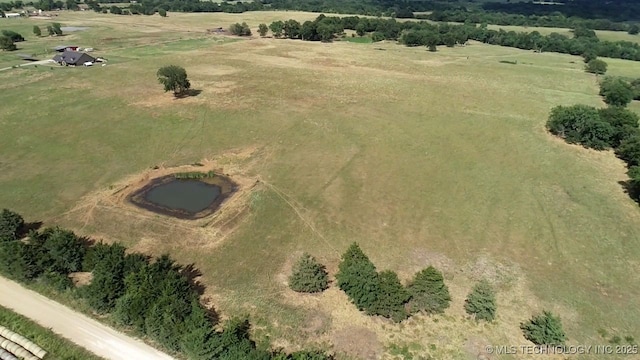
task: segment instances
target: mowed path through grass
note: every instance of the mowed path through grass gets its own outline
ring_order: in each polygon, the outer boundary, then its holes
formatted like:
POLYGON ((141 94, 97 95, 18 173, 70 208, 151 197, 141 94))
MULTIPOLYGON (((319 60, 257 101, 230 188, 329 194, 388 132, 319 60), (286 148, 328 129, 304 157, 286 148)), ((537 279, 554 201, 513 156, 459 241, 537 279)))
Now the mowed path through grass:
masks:
MULTIPOLYGON (((544 124, 552 106, 580 103, 601 106, 595 78, 583 72, 581 58, 550 53, 541 54, 478 44, 430 53, 423 48, 406 48, 392 43, 360 44, 341 42, 327 44, 285 40, 205 37, 204 29, 244 20, 239 14, 172 14, 164 20, 157 17, 123 17, 74 13, 57 19, 65 25, 100 24, 73 37, 84 47, 97 43, 99 52, 110 60, 106 68, 23 68, 0 73, 0 205, 22 212, 28 219, 75 227, 80 232, 123 242, 155 254, 168 251, 182 263, 195 263, 223 315, 248 310, 257 324, 257 333, 288 347, 328 340, 352 323, 374 327, 383 346, 396 341, 383 333, 403 333, 403 329, 359 316, 337 291, 313 298, 299 298, 287 291, 285 269, 302 250, 313 253, 335 271, 342 251, 356 240, 379 268, 396 270, 405 279, 432 262, 444 269, 455 295, 453 313, 457 317, 468 288, 478 276, 504 273, 518 281, 503 283, 499 324, 485 331, 459 319, 431 324, 439 333, 432 335, 421 325, 407 325, 423 335, 416 346, 438 358, 463 356, 468 332, 497 344, 522 340, 517 324, 544 307, 560 314, 573 344, 602 344, 598 329, 638 338, 640 283, 638 273, 640 210, 617 183, 626 179, 624 165, 609 152, 596 152, 569 145, 546 134, 544 124), (216 246, 161 221, 150 222, 96 207, 91 213, 64 215, 86 196, 153 166, 188 164, 243 148, 255 150, 241 165, 266 184, 254 190, 249 209, 236 230, 216 246), (186 67, 194 89, 203 90, 197 97, 177 100, 163 93, 154 76, 159 66, 174 63, 186 67), (453 345, 430 349, 440 335, 453 345), (479 271, 482 260, 498 266, 479 271), (515 66, 500 60, 519 61, 515 66)), ((251 25, 300 15, 274 12, 244 14, 251 25)), ((640 62, 610 61, 611 74, 632 74, 640 70, 640 62)), ((317 14, 303 14, 302 19, 313 19, 317 14)))

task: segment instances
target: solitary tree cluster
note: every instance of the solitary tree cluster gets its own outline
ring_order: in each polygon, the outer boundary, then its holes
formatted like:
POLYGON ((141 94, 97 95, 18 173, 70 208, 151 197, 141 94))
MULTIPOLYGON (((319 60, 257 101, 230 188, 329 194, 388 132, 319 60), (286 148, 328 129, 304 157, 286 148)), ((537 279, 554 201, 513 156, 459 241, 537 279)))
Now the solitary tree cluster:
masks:
POLYGON ((306 21, 301 24, 297 20, 290 19, 284 22, 280 21, 273 22, 269 27, 276 38, 284 37, 291 39, 299 39, 307 41, 331 41, 336 35, 344 33, 344 27, 340 18, 334 17, 327 17, 321 13, 314 21, 306 21))
POLYGON ((157 72, 158 80, 164 87, 164 92, 173 91, 175 98, 185 94, 187 90, 190 90, 191 85, 187 77, 186 69, 175 65, 170 65, 160 68, 157 72))
POLYGON ((0 49, 6 51, 13 51, 17 49, 16 42, 20 42, 25 40, 23 36, 16 32, 11 30, 2 30, 0 37, 0 49))
POLYGON ((523 332, 525 338, 537 345, 553 345, 551 346, 565 345, 566 337, 560 318, 545 310, 543 313, 532 317, 529 321, 521 324, 520 327, 523 332))
POLYGON ((263 37, 268 33, 269 29, 267 25, 263 23, 262 22, 259 26, 258 31, 260 36, 263 37))
POLYGON ((576 105, 572 106, 560 106, 553 108, 548 120, 547 125, 550 132, 563 138, 570 143, 582 144, 583 146, 600 150, 607 148, 614 131, 611 125, 607 122, 601 119, 597 109, 584 105, 576 105))
POLYGON ((289 278, 289 285, 291 289, 298 292, 313 293, 320 292, 327 289, 329 281, 328 278, 328 274, 324 266, 308 253, 304 253, 295 265, 291 275, 289 278))
POLYGON ((304 351, 288 354, 282 352, 258 349, 249 334, 250 326, 248 319, 233 317, 218 331, 214 328, 217 316, 201 305, 196 287, 185 274, 185 268, 175 263, 167 254, 154 260, 137 253, 126 254, 126 248, 119 244, 97 244, 89 247, 90 241, 79 237, 72 232, 61 228, 49 228, 39 232, 33 230, 26 241, 18 240, 25 222, 20 215, 5 209, 0 214, 0 272, 17 280, 26 282, 36 279, 43 283, 60 290, 74 286, 67 275, 79 271, 90 271, 93 275, 92 283, 78 289, 79 293, 95 311, 106 314, 110 313, 115 321, 139 331, 171 351, 181 351, 190 359, 233 359, 324 360, 332 357, 317 351, 304 351))
POLYGON ((10 30, 2 30, 2 36, 3 36, 10 38, 13 42, 21 42, 25 40, 23 36, 20 34, 14 31, 10 30))
POLYGON ((470 315, 474 316, 476 320, 482 320, 490 322, 495 319, 496 309, 496 302, 495 291, 488 281, 483 280, 476 284, 465 301, 464 309, 470 315))
POLYGON ((362 251, 358 244, 353 243, 343 255, 336 278, 339 286, 359 309, 373 315, 380 315, 399 322, 407 318, 410 313, 422 311, 429 313, 441 313, 448 307, 451 299, 441 273, 431 266, 416 274, 411 283, 405 288, 400 281, 396 273, 389 271, 377 272, 375 266, 362 251))
POLYGON ((63 34, 63 32, 61 28, 61 24, 57 23, 53 23, 53 24, 47 26, 48 35, 51 36, 59 36, 63 34))
POLYGON ((12 39, 8 37, 4 36, 0 36, 0 49, 4 51, 13 51, 17 49, 17 47, 12 39))
POLYGON ((33 28, 33 32, 35 36, 40 37, 42 34, 40 27, 36 25, 34 25, 33 28))
POLYGON ((436 269, 432 266, 429 267, 417 273, 408 287, 409 291, 412 296, 409 305, 412 311, 424 311, 428 313, 443 313, 446 308, 448 308, 451 298, 447 287, 444 283, 444 278, 441 272, 436 269))
POLYGON ((590 73, 592 73, 598 75, 603 75, 607 72, 608 64, 604 61, 597 58, 591 58, 587 63, 585 67, 585 70, 590 73))

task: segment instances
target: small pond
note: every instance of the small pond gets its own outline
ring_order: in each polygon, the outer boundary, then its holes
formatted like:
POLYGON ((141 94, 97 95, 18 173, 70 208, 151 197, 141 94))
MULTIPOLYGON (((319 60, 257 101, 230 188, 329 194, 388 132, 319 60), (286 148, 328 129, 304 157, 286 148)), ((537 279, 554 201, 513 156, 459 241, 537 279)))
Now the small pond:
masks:
POLYGON ((154 180, 149 184, 130 195, 129 201, 135 205, 154 212, 185 219, 198 219, 209 215, 216 211, 222 203, 235 189, 235 184, 225 177, 220 175, 198 179, 186 179, 178 178, 174 175, 169 175, 154 180))

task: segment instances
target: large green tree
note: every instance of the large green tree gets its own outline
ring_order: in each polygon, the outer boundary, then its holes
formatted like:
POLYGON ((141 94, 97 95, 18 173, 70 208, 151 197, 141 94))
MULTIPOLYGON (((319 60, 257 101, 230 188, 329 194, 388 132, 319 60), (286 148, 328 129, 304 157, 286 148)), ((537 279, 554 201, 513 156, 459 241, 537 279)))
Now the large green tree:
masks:
POLYGON ((430 266, 416 274, 412 282, 409 284, 408 289, 411 299, 409 305, 412 312, 423 311, 430 313, 442 313, 449 305, 451 299, 448 288, 444 282, 444 278, 441 272, 436 269, 432 266, 430 266))
POLYGON ((269 26, 269 27, 275 37, 278 38, 282 36, 283 34, 284 26, 284 22, 279 20, 272 22, 269 26))
POLYGON ((474 287, 465 300, 464 310, 470 315, 474 316, 476 320, 483 320, 491 322, 495 319, 496 307, 496 301, 495 292, 493 288, 486 280, 482 280, 474 286, 474 287))
POLYGON ((45 229, 42 234, 45 238, 44 247, 48 253, 51 263, 51 270, 59 273, 66 274, 73 272, 81 271, 83 259, 86 251, 82 240, 71 231, 57 227, 52 229, 45 229))
POLYGON ((241 23, 243 24, 238 23, 232 24, 229 29, 231 34, 239 36, 251 36, 252 32, 251 32, 250 28, 246 22, 241 23))
POLYGON ((14 31, 10 30, 2 30, 2 35, 8 37, 14 42, 21 42, 25 40, 23 36, 20 34, 14 31))
POLYGON ((0 213, 0 242, 12 241, 17 239, 25 223, 23 217, 17 213, 7 209, 3 209, 0 213))
POLYGON ((378 276, 379 286, 379 292, 376 301, 368 311, 371 314, 380 315, 391 319, 397 322, 399 322, 407 318, 408 314, 405 309, 405 305, 409 299, 410 295, 401 283, 396 273, 392 271, 389 270, 381 272, 378 276))
POLYGON ((0 49, 6 51, 13 51, 17 49, 17 48, 15 44, 12 39, 6 36, 0 36, 0 49))
POLYGON ((563 345, 566 340, 566 335, 563 329, 560 317, 554 316, 551 312, 545 311, 541 314, 533 316, 530 320, 520 325, 520 327, 523 332, 525 338, 537 345, 563 345))
POLYGON ((171 65, 160 68, 157 72, 158 80, 164 87, 164 92, 173 91, 175 97, 183 95, 189 88, 190 90, 191 85, 187 77, 187 74, 185 69, 179 66, 174 65, 171 65))
POLYGON ((619 78, 608 78, 600 83, 600 95, 603 96, 605 103, 611 106, 625 107, 634 99, 634 91, 632 85, 628 82, 619 78))
POLYGON ((599 150, 605 149, 610 145, 611 139, 614 135, 614 129, 610 124, 602 120, 598 112, 595 108, 584 105, 575 105, 573 106, 558 106, 552 109, 551 113, 547 122, 547 128, 553 134, 564 138, 567 142, 581 144, 586 147, 593 148, 599 150))
POLYGON ((626 162, 629 167, 636 166, 640 166, 640 135, 636 135, 623 140, 620 144, 615 150, 616 155, 620 158, 626 162))
POLYGON ((615 148, 619 146, 621 142, 631 137, 638 135, 639 130, 638 128, 640 119, 636 113, 625 108, 617 107, 614 106, 601 109, 598 110, 600 119, 610 124, 614 131, 610 141, 610 145, 615 148))
POLYGON ((99 312, 109 312, 114 308, 118 299, 124 294, 125 290, 124 277, 124 269, 125 249, 122 245, 114 244, 106 248, 99 259, 95 259, 95 264, 93 270, 93 278, 91 284, 87 286, 84 292, 87 298, 89 305, 99 312))
POLYGON ((55 35, 60 36, 64 33, 63 32, 61 28, 61 24, 59 23, 53 23, 51 26, 53 31, 55 35))
POLYGON ((33 27, 33 32, 35 36, 40 37, 42 34, 42 32, 39 26, 35 25, 33 27))
POLYGON ((357 243, 353 243, 343 255, 336 278, 339 286, 349 297, 354 304, 361 310, 365 310, 371 308, 376 302, 380 292, 378 276, 375 266, 363 252, 357 243))
POLYGON ((262 37, 266 36, 267 32, 268 34, 269 29, 267 25, 263 23, 260 23, 258 29, 259 35, 262 37))
POLYGON ((189 359, 196 360, 207 360, 215 358, 217 348, 214 342, 219 335, 214 330, 212 322, 207 316, 206 312, 201 306, 198 301, 193 301, 192 304, 191 312, 185 320, 184 332, 181 338, 180 346, 182 351, 189 359))
POLYGON ((324 291, 328 286, 328 275, 324 266, 308 253, 304 253, 294 266, 291 276, 289 278, 289 285, 292 290, 299 292, 303 292, 312 293, 324 291))
POLYGON ((285 21, 283 27, 284 36, 288 38, 293 39, 297 38, 300 36, 301 24, 297 21, 292 19, 288 19, 290 20, 285 21))

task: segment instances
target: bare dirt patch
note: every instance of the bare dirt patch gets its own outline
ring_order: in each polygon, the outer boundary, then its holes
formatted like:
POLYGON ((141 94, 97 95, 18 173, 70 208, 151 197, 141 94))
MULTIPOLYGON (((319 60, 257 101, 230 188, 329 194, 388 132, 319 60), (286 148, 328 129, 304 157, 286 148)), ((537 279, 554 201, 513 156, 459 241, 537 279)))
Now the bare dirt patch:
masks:
POLYGON ((69 274, 69 277, 72 281, 75 287, 85 286, 90 284, 93 278, 93 274, 90 272, 75 272, 77 273, 73 273, 69 274))
POLYGON ((361 359, 378 359, 382 353, 382 344, 378 339, 376 333, 363 327, 357 327, 349 327, 335 333, 332 340, 336 352, 343 353, 361 359))
POLYGON ((238 218, 245 214, 251 192, 259 182, 256 178, 245 175, 247 169, 239 164, 254 153, 257 149, 242 149, 225 154, 213 159, 204 160, 196 165, 188 165, 173 167, 158 166, 130 176, 117 183, 86 196, 72 209, 62 216, 74 221, 83 224, 81 231, 86 228, 93 230, 89 235, 102 234, 122 235, 123 227, 127 229, 127 236, 139 240, 133 251, 141 251, 152 254, 164 238, 180 234, 171 240, 181 239, 174 246, 207 247, 214 246, 232 232, 239 223, 238 218), (158 178, 180 172, 207 172, 213 171, 231 178, 236 185, 236 191, 228 197, 216 212, 208 216, 194 220, 180 219, 154 213, 136 206, 128 201, 130 195, 158 178), (102 226, 112 223, 108 229, 102 226), (121 231, 113 231, 114 226, 121 231))

